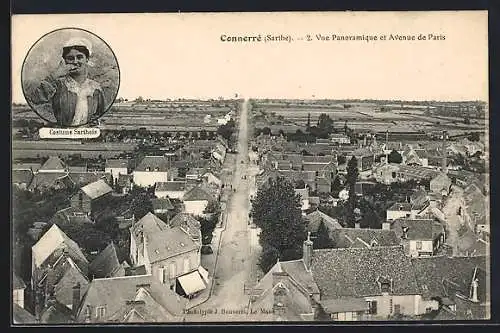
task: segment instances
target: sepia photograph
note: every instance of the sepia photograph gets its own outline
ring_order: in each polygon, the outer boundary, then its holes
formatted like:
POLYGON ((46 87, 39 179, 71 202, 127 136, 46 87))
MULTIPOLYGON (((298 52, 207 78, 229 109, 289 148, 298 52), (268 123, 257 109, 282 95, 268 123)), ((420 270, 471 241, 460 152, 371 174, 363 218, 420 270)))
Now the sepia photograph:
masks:
POLYGON ((488 11, 358 12, 64 14, 18 15, 12 16, 11 247, 12 326, 16 326, 240 323, 349 324, 371 325, 397 322, 444 323, 491 320, 489 107, 488 92, 488 11), (72 137, 57 137, 57 132, 70 130, 72 137), (85 132, 81 126, 88 125, 96 132, 85 132))
POLYGON ((119 82, 119 70, 117 61, 113 52, 105 42, 95 35, 85 30, 72 28, 64 28, 50 32, 39 39, 28 52, 22 68, 22 86, 25 99, 34 112, 44 120, 62 127, 79 126, 94 122, 106 112, 112 105, 118 92, 119 82))

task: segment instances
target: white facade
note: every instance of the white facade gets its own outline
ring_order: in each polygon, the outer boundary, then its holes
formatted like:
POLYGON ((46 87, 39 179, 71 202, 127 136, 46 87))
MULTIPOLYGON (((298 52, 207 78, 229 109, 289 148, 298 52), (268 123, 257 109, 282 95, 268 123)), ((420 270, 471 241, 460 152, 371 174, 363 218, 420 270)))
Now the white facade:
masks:
POLYGON ((422 241, 416 240, 411 240, 409 243, 409 255, 413 257, 425 256, 429 256, 432 255, 434 250, 433 245, 433 241, 431 240, 426 240, 422 241))
POLYGON ((185 211, 187 213, 192 214, 195 216, 201 216, 206 208, 208 204, 208 200, 195 200, 191 201, 184 201, 185 211))
POLYGON ((155 183, 160 182, 165 182, 169 181, 168 176, 168 172, 166 171, 134 171, 133 174, 133 179, 134 183, 138 186, 145 187, 147 187, 155 185, 155 183))
POLYGON ((24 308, 24 289, 14 289, 13 292, 13 301, 14 303, 19 305, 22 308, 24 308))
POLYGON ((404 210, 387 210, 387 215, 386 219, 389 220, 394 220, 402 218, 412 218, 414 217, 411 210, 410 211, 404 210))
POLYGON ((155 195, 156 197, 161 199, 164 198, 177 199, 182 200, 182 198, 185 193, 185 191, 161 191, 155 190, 155 195))
POLYGON ((106 167, 105 169, 105 173, 111 173, 114 181, 115 180, 118 179, 120 174, 124 175, 128 174, 128 171, 126 167, 106 167))

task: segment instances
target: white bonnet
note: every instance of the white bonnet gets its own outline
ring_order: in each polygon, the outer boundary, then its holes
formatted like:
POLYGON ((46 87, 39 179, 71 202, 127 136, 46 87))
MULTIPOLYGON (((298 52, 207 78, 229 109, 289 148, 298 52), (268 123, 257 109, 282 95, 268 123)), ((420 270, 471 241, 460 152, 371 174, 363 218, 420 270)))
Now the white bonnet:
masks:
POLYGON ((63 46, 64 48, 68 47, 77 46, 82 46, 86 48, 89 52, 89 56, 93 55, 92 54, 92 46, 90 42, 87 39, 83 38, 70 38, 63 46))

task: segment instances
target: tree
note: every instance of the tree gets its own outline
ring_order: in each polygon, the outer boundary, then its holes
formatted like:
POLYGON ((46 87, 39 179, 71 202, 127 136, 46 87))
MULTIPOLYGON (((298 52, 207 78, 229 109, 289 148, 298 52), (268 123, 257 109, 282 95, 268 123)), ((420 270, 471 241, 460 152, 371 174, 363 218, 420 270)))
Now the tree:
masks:
POLYGON ((395 163, 399 164, 402 163, 403 158, 402 158, 401 154, 397 151, 393 149, 388 156, 388 162, 391 163, 395 163))
POLYGON ((265 135, 271 135, 271 129, 268 127, 264 127, 262 130, 262 134, 265 135))
POLYGON ((342 189, 343 188, 339 177, 335 177, 334 181, 332 183, 331 187, 331 191, 334 197, 338 197, 338 194, 342 189))
POLYGON ((308 115, 306 127, 306 131, 309 132, 311 123, 310 120, 310 113, 308 113, 308 115))
POLYGON ((302 219, 300 196, 296 195, 292 184, 283 177, 278 177, 276 180, 270 179, 268 184, 259 189, 253 203, 251 213, 254 221, 257 226, 261 228, 260 243, 263 248, 272 247, 277 250, 281 259, 286 260, 298 259, 298 255, 300 256, 302 244, 306 237, 305 225, 302 219))
POLYGON ((327 114, 323 113, 321 114, 320 115, 318 121, 318 128, 323 131, 327 133, 327 134, 331 134, 333 131, 333 121, 327 114))
POLYGON ((276 263, 279 256, 279 253, 277 249, 271 246, 268 246, 263 248, 262 253, 260 257, 258 262, 259 266, 264 273, 267 273, 274 265, 276 263))
POLYGON ((148 190, 138 187, 134 187, 129 194, 131 201, 130 208, 134 215, 136 219, 140 219, 145 216, 148 212, 152 212, 153 208, 151 200, 151 195, 148 190))
POLYGON ((226 124, 221 125, 217 130, 217 134, 221 136, 228 141, 229 141, 233 134, 235 129, 235 123, 233 120, 229 120, 226 124))
POLYGON ((472 132, 474 133, 470 133, 469 140, 472 141, 478 141, 480 140, 480 136, 478 132, 472 132))
POLYGON ((354 155, 349 161, 347 167, 347 178, 346 182, 348 186, 349 190, 349 197, 347 202, 346 219, 347 224, 350 226, 354 225, 355 221, 354 211, 356 207, 356 201, 355 184, 359 175, 359 171, 357 165, 357 160, 354 155))
POLYGON ((314 247, 318 249, 333 248, 334 248, 334 243, 332 239, 330 238, 329 231, 325 224, 324 223, 322 220, 318 228, 317 235, 317 236, 314 242, 314 247))
POLYGON ((145 101, 144 100, 142 96, 138 96, 135 100, 135 102, 141 103, 145 101))
POLYGON ((347 156, 341 155, 337 155, 337 161, 338 165, 340 165, 345 164, 347 160, 346 157, 347 156))

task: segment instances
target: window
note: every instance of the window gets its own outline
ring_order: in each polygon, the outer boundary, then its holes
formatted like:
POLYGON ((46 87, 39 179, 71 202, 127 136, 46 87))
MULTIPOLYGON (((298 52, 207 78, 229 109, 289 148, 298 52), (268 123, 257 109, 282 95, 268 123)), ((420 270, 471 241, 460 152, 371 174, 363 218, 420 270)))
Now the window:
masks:
POLYGON ((401 310, 401 308, 400 304, 395 304, 394 307, 394 313, 396 314, 400 314, 401 310))
POLYGON ((165 268, 161 267, 159 268, 158 269, 158 277, 160 282, 162 283, 166 283, 166 279, 165 268))
POLYGON ((390 282, 382 282, 381 285, 381 292, 386 292, 384 293, 390 292, 390 282))
POLYGON ((396 178, 396 172, 392 172, 392 178, 396 178))
POLYGON ((368 314, 376 315, 377 313, 377 301, 373 301, 375 300, 371 301, 367 301, 369 309, 368 310, 368 314))
POLYGON ((338 320, 338 313, 332 313, 331 315, 331 319, 334 320, 338 320))
POLYGON ((96 308, 96 318, 102 318, 104 317, 106 312, 105 310, 106 310, 105 306, 99 306, 97 307, 96 308))
POLYGON ((422 250, 422 243, 421 241, 417 241, 416 244, 416 249, 418 250, 422 250))
POLYGON ((345 320, 348 321, 352 321, 352 312, 346 312, 345 315, 345 320))
POLYGON ((432 307, 427 307, 426 309, 426 313, 431 313, 432 311, 432 307))
POLYGON ((391 297, 389 304, 390 309, 390 313, 393 313, 393 300, 391 297))
POLYGON ((352 312, 352 319, 353 321, 357 321, 358 319, 358 313, 356 312, 352 312))
POLYGON ((338 320, 341 321, 345 321, 345 313, 338 313, 338 320))

